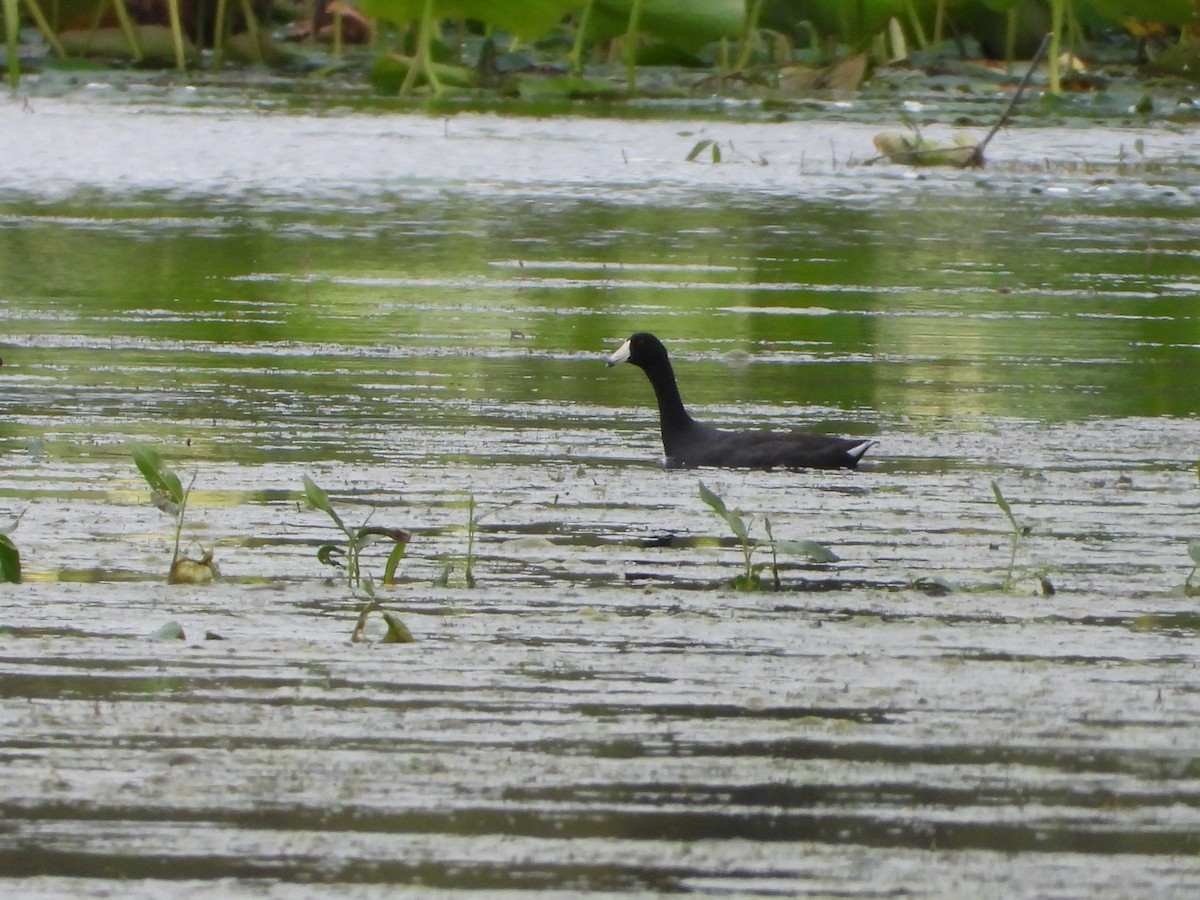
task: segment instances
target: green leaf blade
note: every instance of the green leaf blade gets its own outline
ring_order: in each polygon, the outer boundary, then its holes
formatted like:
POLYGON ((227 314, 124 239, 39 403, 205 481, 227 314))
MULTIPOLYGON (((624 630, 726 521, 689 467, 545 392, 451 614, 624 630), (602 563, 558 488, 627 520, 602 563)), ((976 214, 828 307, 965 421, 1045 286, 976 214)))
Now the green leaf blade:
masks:
POLYGON ((686 161, 691 162, 695 161, 704 150, 715 144, 711 139, 702 139, 696 143, 686 157, 686 161))
POLYGON ((135 464, 152 490, 166 496, 177 506, 184 504, 185 492, 178 476, 165 462, 157 450, 147 445, 132 442, 129 446, 135 464))
POLYGON ((725 521, 741 542, 746 543, 748 539, 748 530, 742 517, 728 509, 721 497, 705 486, 703 482, 699 482, 699 496, 719 516, 725 521))
POLYGON ((308 476, 304 474, 303 481, 306 500, 310 506, 326 513, 353 542, 355 536, 345 525, 342 519, 334 509, 327 493, 308 476))
POLYGON ((699 495, 702 500, 714 510, 717 514, 723 518, 728 515, 727 509, 722 499, 712 491, 701 481, 698 484, 699 495))
POLYGON ((21 578, 20 552, 7 535, 0 535, 0 581, 11 583, 21 583, 21 578))
POLYGON ((388 630, 379 643, 414 643, 415 639, 411 632, 399 618, 391 613, 385 611, 381 613, 388 630))
POLYGON ((995 480, 991 480, 991 486, 995 501, 1007 518, 1015 532, 1021 531, 1008 503, 1004 497, 998 484, 995 480))
POLYGON ((395 581, 395 574, 399 564, 405 554, 407 546, 407 541, 397 542, 390 553, 386 562, 383 577, 383 585, 394 585, 395 581))

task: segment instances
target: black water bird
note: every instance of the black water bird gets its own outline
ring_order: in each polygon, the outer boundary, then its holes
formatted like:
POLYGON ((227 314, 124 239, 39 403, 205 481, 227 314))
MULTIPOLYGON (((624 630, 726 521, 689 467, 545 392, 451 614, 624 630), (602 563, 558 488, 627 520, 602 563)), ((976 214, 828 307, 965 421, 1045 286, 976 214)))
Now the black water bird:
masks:
POLYGON ((685 409, 666 349, 658 338, 648 333, 635 333, 608 358, 608 367, 627 362, 644 369, 657 397, 666 468, 720 467, 760 469, 783 468, 855 469, 864 454, 875 442, 868 439, 852 439, 798 432, 745 431, 739 432, 720 430, 694 420, 685 409))

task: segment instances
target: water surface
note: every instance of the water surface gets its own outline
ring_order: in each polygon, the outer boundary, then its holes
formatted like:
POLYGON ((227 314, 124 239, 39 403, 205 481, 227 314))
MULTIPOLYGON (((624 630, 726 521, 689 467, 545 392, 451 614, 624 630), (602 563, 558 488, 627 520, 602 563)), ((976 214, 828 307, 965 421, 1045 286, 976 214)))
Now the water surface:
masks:
MULTIPOLYGON (((364 114, 335 109, 310 117, 238 102, 191 108, 113 98, 103 86, 0 109, 0 526, 17 517, 26 583, 0 587, 1 884, 28 897, 120 891, 131 896, 387 895, 399 884, 455 891, 681 891, 717 895, 955 895, 966 883, 1007 895, 1190 896, 1200 887, 1200 684, 1187 541, 1200 535, 1196 170, 1193 135, 1130 127, 1026 128, 998 138, 985 172, 914 172, 862 164, 876 127, 827 116, 781 123, 364 114), (635 368, 605 369, 605 355, 636 329, 667 339, 692 412, 724 426, 824 429, 879 440, 858 473, 663 472, 650 387, 635 368), (403 527, 415 533, 398 585, 377 590, 418 639, 403 646, 348 641, 362 600, 315 558, 335 528, 302 501, 303 474, 326 487, 347 522, 403 527), (194 485, 184 544, 214 550, 224 578, 209 588, 165 586, 172 525, 150 505, 127 441, 152 442, 194 485), (779 591, 733 592, 743 554, 696 494, 701 480, 749 517, 752 535, 821 541, 841 559, 820 565, 781 555, 779 591), (717 167, 683 161, 705 134, 737 148, 717 167), (464 581, 469 497, 479 512, 471 589, 464 581), (1014 548, 992 482, 1030 533, 1014 548), (173 619, 186 641, 148 639, 173 619)), ((385 550, 365 560, 377 580, 385 550)))

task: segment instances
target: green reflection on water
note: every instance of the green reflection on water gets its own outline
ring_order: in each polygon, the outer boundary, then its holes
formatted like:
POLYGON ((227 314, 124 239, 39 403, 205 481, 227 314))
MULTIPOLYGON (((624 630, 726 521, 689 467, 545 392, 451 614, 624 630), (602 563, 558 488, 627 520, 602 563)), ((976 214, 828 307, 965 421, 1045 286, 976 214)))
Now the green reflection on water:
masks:
POLYGON ((0 229, 0 313, 4 318, 4 437, 26 439, 50 432, 127 432, 130 419, 218 428, 222 422, 297 421, 394 425, 429 420, 431 402, 452 419, 504 412, 471 404, 549 403, 649 409, 649 387, 627 371, 605 372, 603 356, 633 330, 652 330, 669 342, 687 401, 720 417, 741 406, 812 408, 822 418, 867 431, 877 416, 1080 418, 1089 416, 1196 415, 1200 397, 1183 374, 1197 364, 1200 323, 1189 282, 1195 226, 1182 212, 1156 206, 1104 207, 982 195, 836 204, 772 198, 704 197, 694 205, 634 206, 594 200, 502 200, 464 194, 428 201, 384 196, 357 208, 217 207, 147 198, 11 208, 0 229))

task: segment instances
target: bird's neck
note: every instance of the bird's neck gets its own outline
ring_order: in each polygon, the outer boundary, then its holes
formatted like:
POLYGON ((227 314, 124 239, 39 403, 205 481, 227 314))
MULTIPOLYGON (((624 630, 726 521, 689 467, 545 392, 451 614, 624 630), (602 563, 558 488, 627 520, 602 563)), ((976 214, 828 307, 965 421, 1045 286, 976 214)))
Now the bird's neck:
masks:
POLYGON ((688 429, 693 423, 682 401, 671 365, 668 361, 664 366, 655 370, 651 375, 651 380, 658 404, 663 441, 668 448, 672 442, 671 438, 680 432, 688 429))

